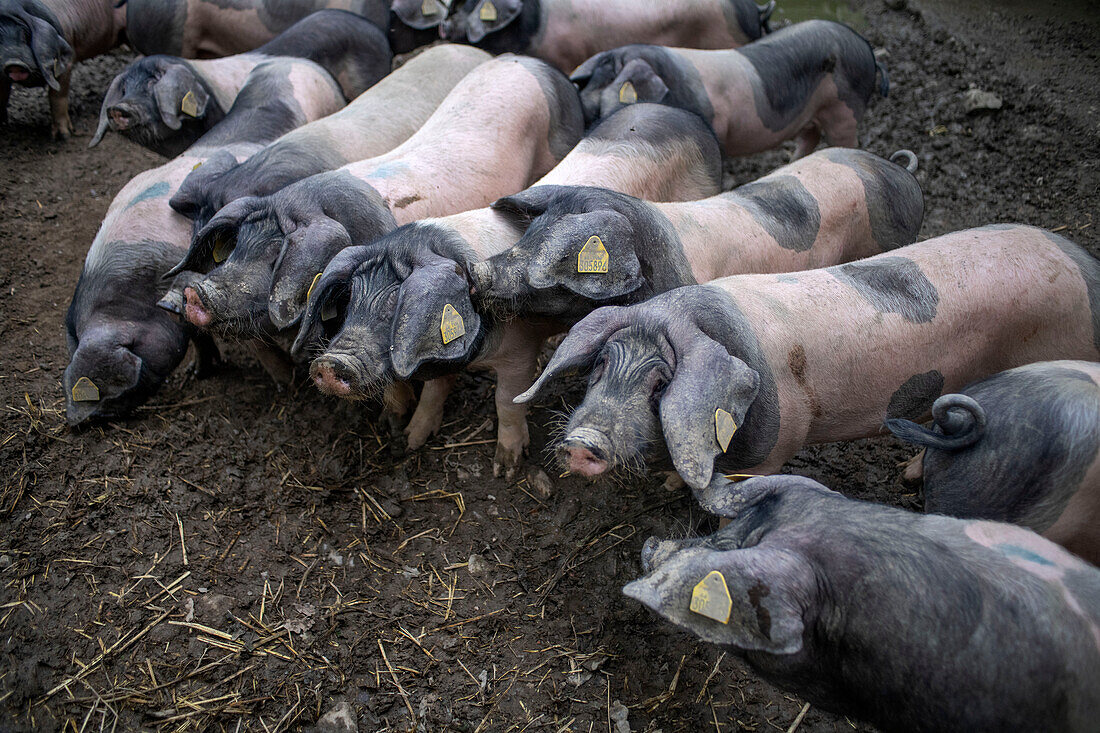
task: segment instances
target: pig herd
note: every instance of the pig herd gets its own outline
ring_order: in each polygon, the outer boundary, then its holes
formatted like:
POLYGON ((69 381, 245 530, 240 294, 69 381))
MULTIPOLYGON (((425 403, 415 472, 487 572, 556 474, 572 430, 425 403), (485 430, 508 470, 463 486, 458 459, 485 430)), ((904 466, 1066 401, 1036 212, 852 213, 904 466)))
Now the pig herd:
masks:
POLYGON ((247 340, 274 381, 285 386, 304 363, 319 390, 346 399, 380 398, 415 451, 441 427, 446 397, 465 368, 493 371, 498 425, 493 475, 514 479, 530 443, 526 405, 574 370, 588 374, 586 395, 564 424, 555 448, 565 468, 584 477, 667 468, 669 488, 686 488, 726 525, 712 536, 645 543, 642 576, 623 591, 697 637, 740 653, 762 676, 822 707, 894 730, 1094 730, 1100 717, 1100 569, 1100 412, 1100 262, 1058 234, 1019 224, 995 224, 916 242, 924 214, 915 154, 902 150, 883 157, 857 149, 859 120, 890 84, 869 43, 847 26, 819 19, 771 30, 771 7, 738 0, 385 0, 282 2, 265 0, 0 0, 0 102, 14 84, 48 86, 55 135, 71 134, 66 98, 72 64, 124 41, 145 54, 110 83, 92 145, 114 132, 172 159, 135 177, 117 194, 87 255, 65 322, 71 360, 62 380, 71 425, 124 416, 149 398, 194 348, 198 376, 218 368, 217 339, 247 340), (805 445, 878 436, 887 430, 923 449, 906 473, 924 480, 926 516, 846 498, 807 479, 777 473, 805 445), (760 153, 789 140, 795 145, 792 162, 753 182, 722 191, 722 158, 760 153), (540 375, 537 360, 548 338, 565 335, 540 375))

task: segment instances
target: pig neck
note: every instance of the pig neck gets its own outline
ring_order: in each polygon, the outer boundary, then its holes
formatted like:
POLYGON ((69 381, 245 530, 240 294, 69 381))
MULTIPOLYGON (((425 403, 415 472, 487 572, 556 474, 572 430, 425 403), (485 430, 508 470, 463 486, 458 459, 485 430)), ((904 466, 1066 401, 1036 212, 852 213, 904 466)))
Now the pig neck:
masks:
POLYGON ((118 45, 125 27, 125 6, 113 8, 113 3, 107 3, 102 0, 44 0, 44 3, 53 14, 62 32, 63 37, 69 42, 74 51, 74 61, 80 61, 106 52, 118 45))
POLYGON ((486 207, 423 222, 445 227, 463 241, 477 259, 484 260, 513 246, 522 236, 523 230, 510 219, 490 208, 486 207))

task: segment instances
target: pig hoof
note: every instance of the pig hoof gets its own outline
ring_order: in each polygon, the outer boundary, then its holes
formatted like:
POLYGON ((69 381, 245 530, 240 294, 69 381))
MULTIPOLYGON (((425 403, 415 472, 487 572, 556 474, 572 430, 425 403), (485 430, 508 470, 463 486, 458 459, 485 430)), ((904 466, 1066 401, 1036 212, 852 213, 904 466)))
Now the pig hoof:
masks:
POLYGON ((498 443, 493 465, 493 474, 497 479, 503 475, 506 481, 510 481, 514 480, 522 464, 523 452, 522 447, 514 450, 498 443))
POLYGON ((923 475, 923 462, 925 451, 922 450, 911 458, 897 465, 903 469, 902 476, 903 482, 912 484, 921 482, 923 475))
POLYGON ((408 450, 413 451, 423 447, 427 441, 435 431, 430 429, 423 429, 410 423, 404 432, 407 438, 408 450))

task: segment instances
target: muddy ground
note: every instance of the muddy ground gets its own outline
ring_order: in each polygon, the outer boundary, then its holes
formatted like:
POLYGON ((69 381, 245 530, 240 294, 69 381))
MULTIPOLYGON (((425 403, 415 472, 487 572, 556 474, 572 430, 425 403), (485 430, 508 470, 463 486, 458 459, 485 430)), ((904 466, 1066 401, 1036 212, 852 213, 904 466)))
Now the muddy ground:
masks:
MULTIPOLYGON (((114 193, 135 174, 160 159, 114 137, 87 151, 100 96, 127 56, 121 52, 77 69, 73 118, 84 134, 65 143, 48 142, 45 94, 17 92, 0 143, 0 702, 0 729, 286 730, 312 726, 327 711, 344 702, 362 730, 579 731, 632 731, 788 730, 804 702, 763 683, 743 664, 655 619, 618 590, 639 572, 639 549, 647 536, 693 533, 708 523, 685 495, 664 492, 658 479, 592 483, 557 477, 548 496, 524 479, 512 485, 491 477, 493 418, 490 379, 465 377, 451 401, 443 432, 421 452, 405 456, 376 417, 378 407, 323 398, 302 377, 290 393, 278 394, 247 353, 229 346, 230 366, 212 379, 195 383, 180 372, 137 418, 75 434, 63 426, 60 376, 67 361, 62 319, 90 242, 114 193)), ((874 106, 861 135, 865 147, 884 155, 904 146, 919 153, 928 209, 922 237, 993 222, 1020 221, 1059 230, 1096 253, 1100 247, 1097 13, 1087 2, 1046 3, 1038 16, 1017 0, 956 10, 958 3, 866 0, 855 7, 873 44, 887 50, 892 96, 874 106), (999 111, 966 113, 962 96, 972 85, 1003 100, 999 111)), ((919 492, 900 483, 896 464, 909 455, 890 438, 807 450, 788 466, 851 495, 919 509, 919 492)), ((558 476, 543 450, 552 413, 580 395, 576 388, 544 400, 535 411, 531 462, 558 476)), ((730 164, 730 182, 747 180, 786 159, 779 153, 730 164)), ((850 730, 864 727, 810 707, 799 731, 850 730)))

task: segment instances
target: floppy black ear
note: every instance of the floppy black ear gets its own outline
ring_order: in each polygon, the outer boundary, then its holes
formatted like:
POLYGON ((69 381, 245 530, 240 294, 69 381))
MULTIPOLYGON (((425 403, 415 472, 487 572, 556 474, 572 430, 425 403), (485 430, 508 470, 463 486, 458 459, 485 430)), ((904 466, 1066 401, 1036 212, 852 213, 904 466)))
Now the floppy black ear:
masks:
POLYGON ((100 112, 98 126, 94 135, 88 147, 90 148, 95 146, 101 141, 109 127, 108 108, 118 103, 124 98, 123 87, 124 82, 123 77, 124 72, 114 77, 104 97, 100 112))
POLYGON ((191 270, 202 273, 207 272, 226 258, 219 253, 229 253, 235 245, 240 226, 248 216, 263 210, 264 200, 260 197, 247 197, 235 200, 217 212, 206 225, 193 236, 188 252, 182 260, 165 274, 164 279, 170 278, 186 270, 191 270))
POLYGON ((209 101, 209 95, 190 69, 182 63, 170 63, 165 71, 154 85, 153 92, 160 116, 165 125, 174 130, 181 129, 183 116, 191 118, 203 118, 209 101))
POLYGON ((570 80, 579 87, 583 88, 591 78, 599 67, 607 64, 614 63, 613 52, 603 51, 589 58, 576 68, 569 76, 570 80))
MULTIPOLYGON (((624 66, 614 81, 603 93, 614 95, 619 104, 630 104, 638 102, 659 103, 668 95, 669 89, 663 80, 648 62, 643 59, 633 59, 624 66)), ((611 105, 604 108, 615 108, 611 105)))
POLYGON ((466 18, 466 35, 469 42, 475 44, 483 40, 486 35, 499 31, 517 18, 523 10, 523 0, 481 0, 466 18))
POLYGON ((616 211, 604 209, 580 214, 571 214, 559 217, 542 231, 529 230, 524 239, 534 235, 544 238, 536 247, 544 249, 533 256, 528 272, 530 285, 538 290, 560 285, 578 295, 599 302, 621 297, 637 290, 644 284, 640 262, 634 250, 637 238, 628 218, 616 211))
POLYGON ((206 196, 207 188, 212 181, 237 165, 236 157, 225 150, 219 150, 191 170, 180 185, 178 190, 169 200, 169 205, 177 212, 193 220, 200 214, 204 204, 208 203, 206 196))
POLYGON ((701 490, 711 482, 715 458, 726 451, 735 432, 742 424, 759 388, 759 374, 739 359, 731 356, 720 344, 695 329, 689 334, 669 334, 676 358, 674 374, 661 399, 659 411, 664 435, 674 466, 686 483, 694 490, 701 490))
POLYGON ((425 30, 439 25, 447 14, 447 7, 439 0, 393 0, 392 9, 402 23, 416 30, 425 30))
POLYGON ((55 91, 60 91, 60 84, 56 77, 63 75, 69 70, 74 56, 73 49, 52 24, 34 15, 27 15, 31 33, 31 47, 38 69, 48 86, 55 91))
POLYGON ((461 362, 471 359, 481 324, 480 317, 474 309, 469 296, 469 286, 460 265, 452 260, 437 258, 428 264, 417 267, 403 282, 399 292, 391 340, 391 357, 395 373, 401 379, 408 379, 427 363, 461 362))
POLYGON ((566 187, 554 185, 538 185, 512 195, 503 197, 491 203, 491 209, 517 221, 525 227, 533 219, 545 213, 553 200, 564 191, 566 187))
POLYGON ((348 291, 351 278, 358 268, 381 251, 376 245, 360 245, 343 249, 328 262, 323 271, 314 275, 306 295, 306 305, 300 322, 299 331, 291 350, 292 354, 296 355, 305 347, 320 338, 323 322, 330 314, 330 307, 348 291))
POLYGON ((351 237, 343 225, 327 217, 319 217, 284 238, 282 249, 274 266, 273 278, 268 304, 269 317, 278 329, 290 328, 301 316, 306 305, 308 289, 318 273, 323 271, 328 263, 338 252, 352 245, 351 237))
POLYGON ((513 399, 514 404, 522 404, 531 401, 552 380, 565 372, 590 365, 603 348, 608 338, 619 330, 629 325, 629 307, 609 306, 596 309, 570 329, 566 337, 558 347, 540 376, 528 390, 513 399))

